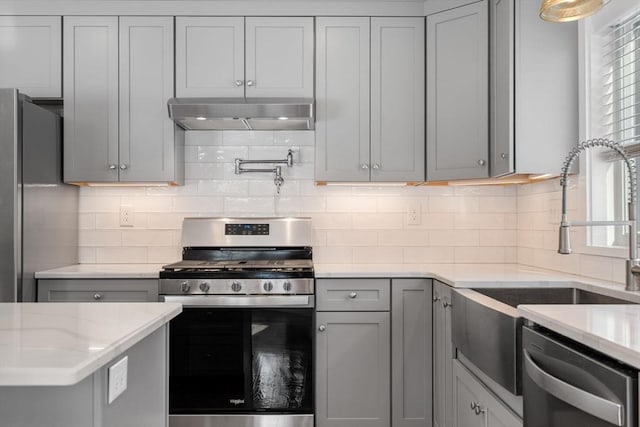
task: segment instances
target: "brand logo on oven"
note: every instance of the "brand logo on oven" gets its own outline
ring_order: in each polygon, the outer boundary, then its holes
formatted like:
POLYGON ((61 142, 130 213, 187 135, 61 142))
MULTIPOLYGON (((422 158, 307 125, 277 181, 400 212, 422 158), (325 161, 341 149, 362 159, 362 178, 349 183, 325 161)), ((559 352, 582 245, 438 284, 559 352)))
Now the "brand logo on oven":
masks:
POLYGON ((229 402, 234 405, 238 405, 246 403, 244 399, 230 399, 229 402))

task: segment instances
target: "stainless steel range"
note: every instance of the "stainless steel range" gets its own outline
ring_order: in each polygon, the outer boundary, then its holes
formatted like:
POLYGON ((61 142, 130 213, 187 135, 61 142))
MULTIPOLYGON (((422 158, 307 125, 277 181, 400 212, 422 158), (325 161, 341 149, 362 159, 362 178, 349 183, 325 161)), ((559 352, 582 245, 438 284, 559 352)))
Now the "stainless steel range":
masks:
POLYGON ((170 427, 244 427, 274 425, 281 427, 313 427, 313 371, 314 277, 311 242, 311 220, 306 218, 186 218, 182 226, 183 260, 163 267, 160 273, 160 296, 166 301, 181 302, 184 307, 183 313, 171 322, 169 422, 170 427))

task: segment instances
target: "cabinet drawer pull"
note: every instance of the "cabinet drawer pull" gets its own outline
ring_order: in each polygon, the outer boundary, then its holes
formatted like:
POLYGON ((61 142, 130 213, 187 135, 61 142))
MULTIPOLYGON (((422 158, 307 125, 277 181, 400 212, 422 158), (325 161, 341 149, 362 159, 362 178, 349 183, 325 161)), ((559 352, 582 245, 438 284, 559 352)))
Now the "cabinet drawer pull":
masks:
POLYGON ((349 298, 353 299, 357 298, 357 294, 356 292, 352 292, 349 294, 349 298))
POLYGON ((93 296, 93 299, 97 301, 97 300, 101 300, 103 297, 103 295, 99 293, 95 293, 93 296))

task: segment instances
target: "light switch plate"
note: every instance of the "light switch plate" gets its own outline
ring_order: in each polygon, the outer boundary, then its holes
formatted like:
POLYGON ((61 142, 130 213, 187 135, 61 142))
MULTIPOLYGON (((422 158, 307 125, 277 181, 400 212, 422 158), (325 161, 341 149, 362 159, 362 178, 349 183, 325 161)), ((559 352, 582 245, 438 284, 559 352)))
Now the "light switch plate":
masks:
POLYGON ((127 389, 127 378, 128 360, 128 356, 125 356, 115 364, 108 368, 108 403, 110 404, 127 389))

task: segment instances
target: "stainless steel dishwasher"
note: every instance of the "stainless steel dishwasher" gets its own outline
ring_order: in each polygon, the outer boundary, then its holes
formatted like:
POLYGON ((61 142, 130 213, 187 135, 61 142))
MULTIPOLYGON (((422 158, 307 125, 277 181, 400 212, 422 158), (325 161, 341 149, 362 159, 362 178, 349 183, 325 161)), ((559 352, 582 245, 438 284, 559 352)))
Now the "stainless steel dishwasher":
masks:
POLYGON ((569 426, 592 427, 608 427, 612 426, 629 427, 638 425, 638 371, 630 367, 543 328, 535 326, 524 326, 523 331, 523 373, 524 427, 565 427, 569 426))

